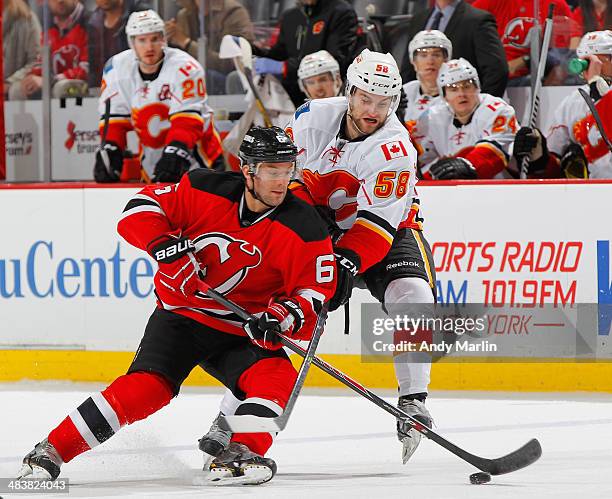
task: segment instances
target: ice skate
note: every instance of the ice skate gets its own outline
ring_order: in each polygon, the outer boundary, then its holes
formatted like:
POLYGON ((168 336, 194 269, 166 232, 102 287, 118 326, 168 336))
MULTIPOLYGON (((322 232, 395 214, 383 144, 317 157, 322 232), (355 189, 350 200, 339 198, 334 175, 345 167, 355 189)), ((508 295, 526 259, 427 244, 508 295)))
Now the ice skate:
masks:
POLYGON ((52 444, 49 443, 47 439, 45 439, 37 444, 33 450, 24 457, 22 467, 16 479, 56 480, 60 473, 60 467, 63 462, 57 451, 52 444))
POLYGON ((229 447, 232 431, 224 430, 219 427, 219 420, 223 413, 219 413, 213 422, 209 430, 199 441, 199 449, 209 455, 214 457, 218 456, 229 447))
POLYGON ((253 452, 245 445, 234 442, 232 442, 227 449, 211 462, 208 472, 207 481, 213 485, 227 485, 236 484, 255 485, 264 483, 270 481, 277 471, 276 463, 272 459, 261 456, 253 452))
MULTIPOLYGON (((422 437, 421 433, 410 427, 408 423, 402 422, 398 420, 397 425, 397 430, 398 438, 402 444, 402 461, 405 465, 414 453, 419 445, 422 437)), ((432 418, 424 403, 416 399, 411 399, 405 396, 399 398, 398 407, 399 408, 425 425, 430 428, 433 422, 432 418)))

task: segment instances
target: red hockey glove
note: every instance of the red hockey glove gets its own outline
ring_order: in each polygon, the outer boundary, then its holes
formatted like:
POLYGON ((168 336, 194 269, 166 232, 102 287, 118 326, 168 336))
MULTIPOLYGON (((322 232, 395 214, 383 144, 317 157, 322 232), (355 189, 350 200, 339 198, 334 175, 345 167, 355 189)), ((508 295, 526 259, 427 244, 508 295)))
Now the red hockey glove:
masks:
POLYGON ((255 318, 246 322, 243 327, 254 344, 262 348, 270 350, 277 350, 283 348, 278 333, 290 337, 297 333, 303 325, 305 318, 304 313, 299 305, 296 301, 290 299, 286 299, 281 301, 271 302, 267 309, 263 312, 259 318, 255 318))
POLYGON ((180 237, 180 233, 169 233, 161 236, 152 241, 147 247, 148 251, 154 259, 158 262, 159 270, 158 278, 161 285, 165 286, 174 292, 180 294, 189 301, 193 301, 195 293, 198 289, 198 277, 197 272, 188 254, 193 253, 195 249, 192 242, 188 238, 180 237))

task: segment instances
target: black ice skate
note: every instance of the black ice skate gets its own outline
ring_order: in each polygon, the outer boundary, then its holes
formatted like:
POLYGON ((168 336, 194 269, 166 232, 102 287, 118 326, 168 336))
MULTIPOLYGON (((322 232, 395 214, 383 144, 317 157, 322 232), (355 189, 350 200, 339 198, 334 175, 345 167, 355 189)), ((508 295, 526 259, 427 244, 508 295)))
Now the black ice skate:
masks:
MULTIPOLYGON (((422 437, 422 434, 414 429, 408 424, 397 420, 397 430, 398 438, 402 444, 402 461, 405 465, 414 453, 419 445, 422 437)), ((432 426, 433 420, 424 403, 418 400, 404 396, 399 398, 398 407, 399 408, 422 423, 429 428, 432 426)))
POLYGON ((255 485, 264 483, 270 481, 276 473, 277 469, 276 463, 272 459, 261 456, 253 452, 245 445, 234 442, 232 442, 226 450, 213 460, 209 467, 209 473, 206 480, 213 485, 229 485, 234 484, 255 485))
POLYGON ((34 449, 24 457, 22 467, 16 479, 54 480, 60 475, 60 467, 63 461, 54 446, 45 439, 36 445, 34 449))

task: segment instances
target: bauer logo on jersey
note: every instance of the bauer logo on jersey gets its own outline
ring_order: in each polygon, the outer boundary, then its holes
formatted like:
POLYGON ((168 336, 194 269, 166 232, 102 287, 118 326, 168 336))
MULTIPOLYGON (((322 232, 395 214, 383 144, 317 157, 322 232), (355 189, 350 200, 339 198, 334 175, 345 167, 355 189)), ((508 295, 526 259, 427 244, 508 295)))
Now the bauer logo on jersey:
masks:
POLYGON ((250 269, 258 266, 262 260, 261 250, 247 241, 235 239, 223 233, 211 232, 193 239, 197 257, 200 262, 205 281, 213 288, 220 293, 228 293, 239 285, 246 277, 250 269))
POLYGON ((407 156, 407 152, 405 147, 401 141, 392 141, 394 142, 389 142, 382 145, 381 148, 383 152, 386 160, 396 159, 395 158, 407 156))

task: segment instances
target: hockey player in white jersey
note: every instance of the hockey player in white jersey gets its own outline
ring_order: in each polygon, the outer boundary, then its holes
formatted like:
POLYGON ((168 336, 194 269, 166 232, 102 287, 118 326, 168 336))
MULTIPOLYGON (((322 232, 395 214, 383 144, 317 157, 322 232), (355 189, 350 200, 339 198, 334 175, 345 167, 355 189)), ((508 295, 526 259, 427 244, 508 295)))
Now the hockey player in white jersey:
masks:
POLYGON ((325 50, 322 50, 306 55, 300 62, 297 73, 300 90, 305 93, 308 99, 315 99, 333 97, 338 95, 342 87, 342 80, 339 65, 335 58, 325 50))
POLYGON ((408 47, 410 61, 414 67, 417 79, 404 84, 403 88, 406 98, 406 106, 404 116, 404 121, 408 130, 412 131, 420 115, 432 105, 441 101, 437 80, 440 68, 442 64, 452 58, 452 43, 443 32, 436 30, 425 30, 417 33, 410 42, 408 47))
MULTIPOLYGON (((564 176, 570 178, 612 178, 612 155, 595 124, 594 118, 577 88, 562 101, 554 115, 553 121, 546 137, 538 130, 525 127, 518 131, 514 147, 514 154, 519 160, 527 154, 530 159, 529 170, 532 175, 543 176, 564 176)), ((583 88, 597 102, 609 91, 612 80, 612 30, 585 33, 577 49, 578 57, 589 61, 588 68, 582 74, 587 83, 583 88)))
MULTIPOLYGON (((287 133, 292 136, 299 151, 298 160, 303 172, 303 181, 293 186, 292 192, 316 207, 328 221, 334 242, 338 273, 336 293, 330 302, 330 309, 334 310, 349 301, 355 283, 366 288, 382 303, 390 316, 405 313, 406 304, 425 304, 430 307, 434 302, 435 270, 429 246, 423 235, 418 200, 415 193, 416 173, 416 153, 407 130, 395 114, 401 90, 401 77, 396 63, 391 55, 372 52, 366 48, 351 64, 347 72, 346 96, 312 100, 299 107, 287 128, 287 133)), ((399 407, 429 426, 433 421, 425 405, 430 377, 431 361, 429 355, 417 354, 395 355, 394 362, 399 388, 399 407)), ((421 435, 406 424, 397 424, 398 437, 402 443, 402 460, 406 463, 419 444, 421 435)), ((215 422, 209 433, 200 440, 200 448, 208 453, 219 453, 230 437, 215 422)), ((222 405, 222 413, 231 415, 238 402, 227 392, 222 405)), ((430 331, 417 330, 411 340, 420 341, 430 337, 430 331)))
POLYGON ((495 178, 503 175, 511 157, 511 146, 518 128, 514 109, 502 99, 485 93, 480 93, 480 82, 476 69, 466 60, 462 58, 448 61, 441 67, 438 79, 438 84, 444 101, 430 107, 418 120, 412 136, 415 140, 419 149, 419 165, 424 177, 442 180, 455 179, 495 178))
POLYGON ((167 47, 164 32, 164 23, 154 10, 131 13, 127 23, 126 34, 131 48, 112 57, 105 65, 101 86, 102 90, 99 105, 102 145, 96 156, 94 175, 97 182, 118 182, 121 173, 127 132, 133 129, 138 136, 141 149, 141 165, 149 176, 154 176, 153 180, 161 182, 177 182, 184 172, 195 166, 211 167, 221 152, 220 140, 214 129, 211 109, 207 106, 204 72, 200 64, 187 53, 181 50, 167 47), (110 102, 109 124, 105 127, 106 102, 110 102))

